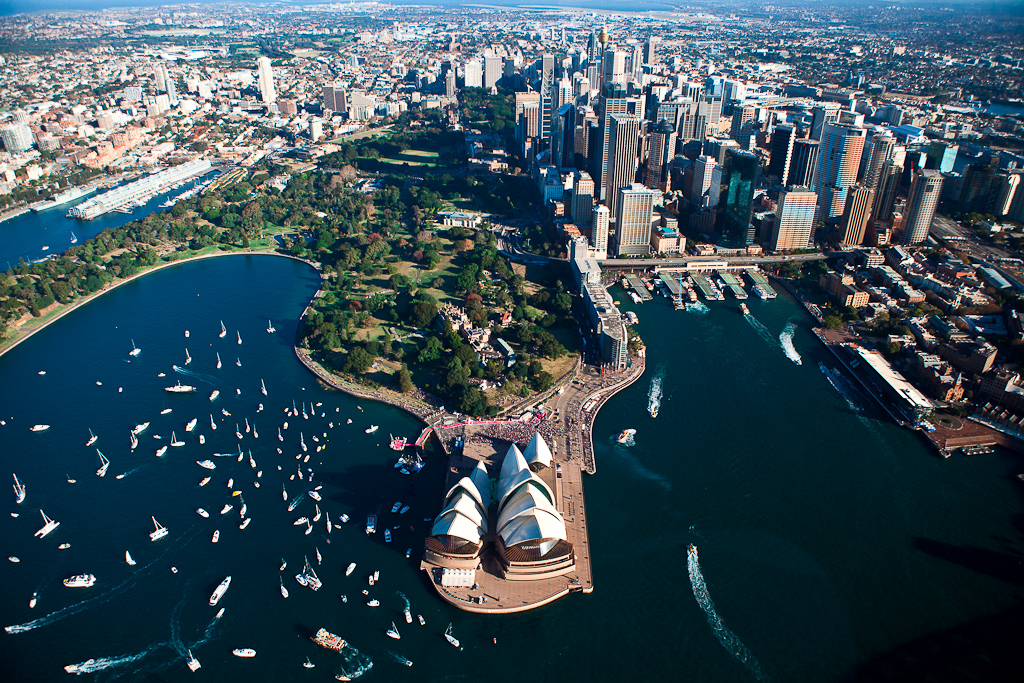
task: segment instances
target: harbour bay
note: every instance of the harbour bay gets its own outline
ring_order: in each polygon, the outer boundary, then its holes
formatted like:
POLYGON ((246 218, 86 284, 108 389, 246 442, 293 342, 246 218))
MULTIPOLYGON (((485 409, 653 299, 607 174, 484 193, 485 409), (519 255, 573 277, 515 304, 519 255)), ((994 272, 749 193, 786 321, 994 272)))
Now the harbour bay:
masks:
POLYGON ((0 618, 4 625, 39 624, 21 633, 0 634, 4 660, 14 680, 64 680, 63 665, 108 657, 96 680, 189 679, 180 650, 190 648, 217 681, 325 679, 345 660, 308 642, 321 625, 348 640, 386 680, 519 680, 522 668, 497 665, 528 652, 538 680, 674 680, 683 674, 695 680, 839 680, 903 644, 1000 613, 1020 602, 1021 586, 1012 573, 1020 550, 1020 499, 1013 457, 1006 453, 941 461, 919 436, 891 424, 849 386, 842 395, 817 367, 837 364, 809 331, 810 319, 789 299, 750 302, 753 321, 739 314, 732 301, 710 305, 706 314, 675 312, 663 298, 635 308, 648 355, 646 376, 605 404, 593 430, 598 474, 585 480, 596 591, 567 598, 534 612, 490 618, 458 612, 441 603, 416 569, 427 522, 439 510, 445 466, 436 452, 419 476, 398 475, 385 436, 418 434, 420 423, 401 411, 320 389, 292 352, 296 320, 318 285, 316 272, 297 261, 255 255, 188 263, 139 278, 69 314, 0 358, 0 453, 29 490, 25 504, 8 501, 0 530, 5 550, 22 561, 2 564, 0 618), (308 537, 292 520, 314 514, 310 500, 288 514, 280 486, 293 498, 313 486, 293 479, 300 429, 306 439, 328 432, 327 450, 310 458, 326 512, 351 515, 350 523, 326 535, 322 521, 308 537), (242 438, 264 475, 234 457, 210 457, 236 451, 235 421, 258 425, 260 439, 242 438), (315 564, 315 548, 325 557, 317 571, 325 587, 315 594, 294 583, 304 555, 315 564), (361 530, 367 512, 380 514, 382 527, 400 526, 390 544, 361 530), (159 460, 153 452, 195 416, 200 427, 159 460), (219 622, 206 599, 227 574, 233 577, 219 622), (238 504, 224 484, 230 476, 247 504, 253 524, 239 531, 238 504), (284 416, 293 401, 322 404, 323 419, 284 416), (34 538, 40 506, 62 526, 43 541, 34 538), (59 580, 86 571, 98 576, 93 589, 64 589, 59 580), (653 378, 661 377, 662 397, 657 419, 646 412, 653 378), (400 591, 428 625, 404 624, 400 591), (230 654, 240 646, 256 649, 259 670, 230 654), (128 430, 144 420, 152 423, 130 454, 128 430), (178 397, 162 390, 176 381, 197 386, 197 393, 178 397), (151 514, 169 529, 168 538, 150 543, 151 514), (107 477, 96 478, 96 446, 112 461, 107 477), (636 428, 635 446, 621 446, 612 438, 624 428, 636 428), (441 636, 450 621, 464 649, 455 651, 441 636), (413 506, 406 516, 388 514, 396 499, 413 506), (398 642, 383 635, 393 619, 403 634, 398 642), (793 353, 787 356, 779 335, 791 328, 793 353), (410 670, 392 661, 392 651, 415 661, 410 670), (217 462, 211 473, 194 465, 206 457, 217 462), (698 547, 699 563, 688 565, 689 543, 698 547), (369 588, 365 575, 379 569, 380 584, 369 588), (92 449, 84 446, 90 427, 100 438, 92 449), (307 655, 319 666, 311 673, 300 668, 307 655), (279 595, 279 575, 291 593, 287 601, 279 595), (285 442, 277 442, 276 429, 286 419, 285 442), (366 607, 365 587, 382 606, 366 607), (139 561, 135 568, 124 564, 125 549, 139 561), (29 432, 36 422, 52 425, 47 432, 29 432), (343 568, 354 560, 359 568, 346 579, 343 568), (208 541, 214 527, 222 531, 218 545, 208 541), (130 358, 132 338, 143 352, 130 358))

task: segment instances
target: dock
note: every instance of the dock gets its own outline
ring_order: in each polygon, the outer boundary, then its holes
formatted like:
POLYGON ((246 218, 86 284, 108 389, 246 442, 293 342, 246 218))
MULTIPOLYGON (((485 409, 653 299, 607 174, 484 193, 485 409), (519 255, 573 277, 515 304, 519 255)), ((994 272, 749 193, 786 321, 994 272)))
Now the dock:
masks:
POLYGON ((743 287, 741 282, 737 276, 729 271, 719 270, 718 275, 725 284, 727 289, 739 300, 744 300, 748 298, 748 294, 743 287))
POLYGON ((703 274, 699 273, 693 273, 691 277, 706 299, 710 301, 717 301, 724 300, 724 295, 715 286, 711 284, 703 274))
POLYGON ((627 274, 623 278, 628 285, 640 298, 644 302, 654 299, 652 295, 638 276, 633 274, 627 274))
POLYGON ((753 269, 745 269, 744 272, 751 284, 758 286, 764 291, 766 299, 773 299, 777 297, 777 292, 771 287, 767 278, 760 271, 753 269))

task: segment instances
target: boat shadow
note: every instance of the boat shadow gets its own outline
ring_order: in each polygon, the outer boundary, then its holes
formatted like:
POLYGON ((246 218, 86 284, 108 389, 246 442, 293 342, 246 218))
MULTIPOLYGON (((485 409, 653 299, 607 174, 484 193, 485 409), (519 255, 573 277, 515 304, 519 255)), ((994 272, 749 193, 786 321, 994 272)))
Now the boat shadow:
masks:
POLYGON ((945 560, 976 572, 981 573, 1017 586, 1024 586, 1024 574, 1021 570, 1024 557, 1020 552, 1001 552, 975 546, 955 545, 932 539, 915 536, 912 541, 916 548, 930 555, 945 560))

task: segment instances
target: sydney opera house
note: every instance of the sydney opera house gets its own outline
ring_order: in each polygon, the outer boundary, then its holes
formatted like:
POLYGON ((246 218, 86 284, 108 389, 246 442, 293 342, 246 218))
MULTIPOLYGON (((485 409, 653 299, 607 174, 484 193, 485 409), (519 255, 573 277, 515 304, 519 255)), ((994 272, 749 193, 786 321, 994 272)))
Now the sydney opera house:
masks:
POLYGON ((539 434, 535 434, 522 452, 515 443, 509 447, 502 461, 496 481, 492 479, 484 462, 480 461, 468 476, 463 476, 447 491, 443 506, 425 543, 425 564, 442 569, 445 575, 466 577, 476 570, 492 566, 507 582, 546 579, 572 572, 575 566, 574 546, 567 540, 566 522, 558 510, 552 485, 544 480, 555 481, 550 448, 539 434))

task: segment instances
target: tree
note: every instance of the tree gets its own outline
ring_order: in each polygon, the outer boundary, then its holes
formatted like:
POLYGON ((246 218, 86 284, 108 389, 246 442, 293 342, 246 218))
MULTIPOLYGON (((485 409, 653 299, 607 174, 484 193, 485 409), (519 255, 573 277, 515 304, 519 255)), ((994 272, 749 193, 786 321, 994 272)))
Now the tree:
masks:
POLYGON ((426 339, 424 346, 419 350, 418 359, 420 363, 430 363, 439 359, 443 351, 443 347, 440 341, 437 337, 432 335, 426 339))
POLYGON ((361 347, 355 347, 349 352, 342 369, 346 372, 363 374, 372 366, 375 358, 361 347))
POLYGON ((825 317, 825 324, 828 329, 840 329, 844 326, 843 320, 839 316, 835 315, 830 315, 825 317))
POLYGON ((413 326, 419 328, 427 328, 437 315, 438 311, 437 305, 426 301, 417 301, 410 307, 409 314, 409 323, 413 326))
POLYGON ((411 374, 407 366, 403 364, 397 375, 398 390, 403 394, 412 392, 414 390, 414 386, 412 382, 411 374))

